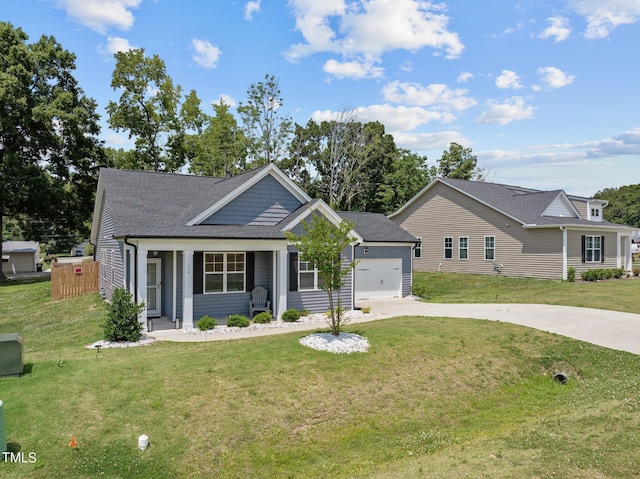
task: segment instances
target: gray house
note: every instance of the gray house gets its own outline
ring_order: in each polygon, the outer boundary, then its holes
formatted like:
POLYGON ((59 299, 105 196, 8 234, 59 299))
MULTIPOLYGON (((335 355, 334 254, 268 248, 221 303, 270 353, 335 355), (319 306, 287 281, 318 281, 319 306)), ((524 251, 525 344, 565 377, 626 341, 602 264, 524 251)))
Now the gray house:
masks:
POLYGON ((562 190, 544 191, 499 184, 443 178, 436 178, 389 219, 419 238, 420 242, 414 253, 414 269, 418 271, 436 271, 485 274, 500 274, 513 277, 528 277, 566 280, 568 267, 574 267, 577 273, 596 268, 632 268, 631 245, 632 228, 603 220, 602 211, 608 202, 601 200, 568 195, 562 190))
POLYGON ((348 309, 353 308, 357 299, 396 297, 410 294, 412 275, 412 249, 417 239, 382 215, 367 213, 335 213, 320 199, 312 199, 275 166, 271 164, 227 179, 162 173, 105 169, 100 172, 90 241, 96 245, 96 258, 100 263, 100 288, 109 299, 116 287, 124 287, 133 293, 137 301, 147 305, 140 321, 153 317, 180 318, 184 329, 190 328, 205 314, 223 320, 231 314, 248 314, 252 290, 258 286, 266 288, 273 313, 278 319, 288 307, 322 313, 328 309, 327 294, 318 287, 318 273, 286 239, 284 231, 301 232, 303 220, 311 214, 321 214, 336 225, 344 218, 354 222, 353 243, 341 253, 345 264, 356 258, 360 261, 340 292, 341 304, 348 309))

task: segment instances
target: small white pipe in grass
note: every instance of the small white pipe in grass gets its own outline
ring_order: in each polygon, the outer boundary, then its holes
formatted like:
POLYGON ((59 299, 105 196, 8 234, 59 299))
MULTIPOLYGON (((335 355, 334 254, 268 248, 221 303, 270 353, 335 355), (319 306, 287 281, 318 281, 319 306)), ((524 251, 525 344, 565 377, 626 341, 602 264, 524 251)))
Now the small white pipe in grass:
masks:
POLYGON ((142 451, 146 450, 148 446, 149 442, 149 440, 148 436, 143 434, 144 435, 139 436, 138 441, 138 448, 142 451))

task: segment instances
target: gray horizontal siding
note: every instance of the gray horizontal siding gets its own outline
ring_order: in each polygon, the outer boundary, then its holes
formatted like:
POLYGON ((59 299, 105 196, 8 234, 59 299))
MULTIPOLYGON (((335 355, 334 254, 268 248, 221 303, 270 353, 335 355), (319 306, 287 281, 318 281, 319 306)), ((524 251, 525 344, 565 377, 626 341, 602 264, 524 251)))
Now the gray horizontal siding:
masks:
MULTIPOLYGON (((316 291, 288 291, 287 307, 302 310, 306 309, 313 313, 325 312, 329 310, 329 301, 327 292, 322 290, 316 291)), ((352 285, 353 271, 345 277, 345 283, 338 294, 342 308, 352 309, 352 285)), ((351 260, 351 247, 348 247, 343 250, 343 267, 347 266, 351 260)), ((299 252, 295 247, 289 245, 288 252, 299 252)), ((337 307, 338 297, 334 297, 335 305, 337 307)), ((286 283, 289 284, 289 277, 286 283)))
POLYGON ((205 315, 218 319, 220 324, 224 324, 229 315, 238 314, 249 317, 249 304, 251 297, 251 292, 245 292, 241 293, 207 294, 194 295, 194 311, 193 315, 194 323, 205 315))
POLYGON ((562 233, 559 228, 547 229, 525 229, 512 219, 442 184, 436 184, 417 201, 399 215, 391 219, 415 236, 422 238, 422 258, 414 258, 414 269, 418 271, 438 271, 464 273, 493 274, 494 261, 484 260, 484 236, 495 236, 495 263, 502 265, 501 275, 516 277, 524 277, 562 279, 562 233), (460 237, 469 237, 469 259, 459 260, 458 243, 460 237), (444 237, 453 237, 453 259, 444 259, 444 237))
POLYGON ((355 248, 355 259, 375 259, 398 258, 402 259, 402 296, 407 296, 411 294, 412 277, 411 262, 412 246, 374 246, 366 247, 368 252, 364 253, 365 246, 359 246, 355 248))
POLYGON ((260 225, 273 226, 302 205, 283 185, 270 175, 260 181, 205 220, 202 224, 217 225, 260 225))
POLYGON ((114 226, 110 207, 105 194, 103 201, 97 235, 96 254, 96 258, 99 262, 100 275, 99 278, 99 287, 105 294, 107 299, 111 299, 115 288, 124 286, 124 247, 121 241, 113 240, 114 230, 114 226))

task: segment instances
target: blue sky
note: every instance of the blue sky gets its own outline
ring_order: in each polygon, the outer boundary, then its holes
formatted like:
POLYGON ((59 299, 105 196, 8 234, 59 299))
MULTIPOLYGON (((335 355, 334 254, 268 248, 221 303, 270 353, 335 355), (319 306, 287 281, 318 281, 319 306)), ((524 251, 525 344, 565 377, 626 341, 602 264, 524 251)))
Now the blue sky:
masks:
POLYGON ((110 88, 114 51, 141 46, 149 54, 158 54, 166 63, 169 75, 187 92, 195 88, 209 115, 214 113, 208 105, 222 98, 233 105, 246 99, 247 86, 271 74, 279 78, 283 99, 283 112, 299 123, 327 119, 346 106, 356 109, 359 121, 380 121, 395 138, 397 145, 428 156, 433 165, 452 140, 472 148, 492 181, 542 189, 564 189, 567 193, 589 196, 602 189, 640 183, 640 0, 451 1, 435 2, 412 0, 248 0, 226 1, 112 0, 0 0, 0 18, 22 28, 34 42, 43 34, 54 36, 64 48, 77 54, 77 79, 87 94, 98 102, 103 124, 102 138, 111 146, 129 148, 128 135, 107 129, 105 106, 120 96, 110 88))

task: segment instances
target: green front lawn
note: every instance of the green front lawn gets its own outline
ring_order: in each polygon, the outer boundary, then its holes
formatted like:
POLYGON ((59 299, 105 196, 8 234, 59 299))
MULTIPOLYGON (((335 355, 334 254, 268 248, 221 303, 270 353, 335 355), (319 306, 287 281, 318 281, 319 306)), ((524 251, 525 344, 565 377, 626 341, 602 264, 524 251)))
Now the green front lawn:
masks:
POLYGON ((520 279, 497 276, 445 273, 431 273, 415 272, 413 280, 415 294, 421 296, 423 300, 436 303, 535 303, 585 307, 629 312, 640 313, 640 277, 633 277, 626 279, 591 282, 578 281, 574 282, 530 279, 520 279))
POLYGON ((366 336, 371 344, 368 354, 336 355, 300 346, 302 332, 243 340, 205 343, 162 343, 130 349, 87 350, 83 346, 99 339, 104 311, 96 294, 50 304, 47 282, 28 285, 0 286, 0 333, 22 332, 28 372, 21 378, 0 378, 10 451, 36 454, 36 463, 0 463, 0 477, 217 478, 339 478, 476 477, 635 478, 640 467, 640 419, 639 356, 610 350, 530 329, 503 323, 459 319, 402 317, 355 325, 346 329, 366 336), (550 379, 554 369, 567 371, 571 379, 564 386, 550 379), (151 445, 144 453, 136 449, 138 435, 147 434, 151 445), (79 442, 76 450, 67 446, 72 436, 79 442))

